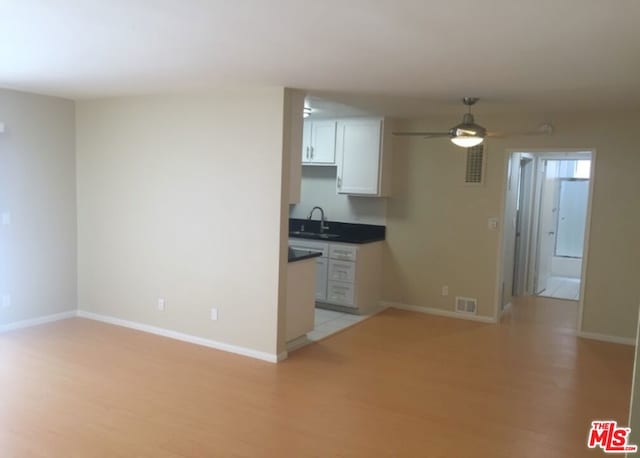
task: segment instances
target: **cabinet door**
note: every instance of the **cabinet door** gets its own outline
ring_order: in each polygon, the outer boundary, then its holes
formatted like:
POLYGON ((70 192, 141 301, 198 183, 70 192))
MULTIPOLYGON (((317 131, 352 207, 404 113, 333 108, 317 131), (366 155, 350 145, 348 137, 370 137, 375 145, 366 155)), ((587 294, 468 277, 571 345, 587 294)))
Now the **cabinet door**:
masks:
POLYGON ((338 180, 338 193, 345 194, 368 195, 379 195, 382 120, 351 120, 339 122, 337 143, 339 159, 338 180))
POLYGON ((306 119, 303 123, 302 154, 302 162, 307 163, 311 162, 311 156, 312 122, 310 121, 306 121, 306 119))
POLYGON ((327 298, 328 265, 328 261, 327 258, 316 258, 316 300, 325 302, 327 298))
POLYGON ((311 157, 309 162, 317 164, 335 164, 336 129, 336 121, 313 121, 311 124, 311 142, 310 155, 311 157))

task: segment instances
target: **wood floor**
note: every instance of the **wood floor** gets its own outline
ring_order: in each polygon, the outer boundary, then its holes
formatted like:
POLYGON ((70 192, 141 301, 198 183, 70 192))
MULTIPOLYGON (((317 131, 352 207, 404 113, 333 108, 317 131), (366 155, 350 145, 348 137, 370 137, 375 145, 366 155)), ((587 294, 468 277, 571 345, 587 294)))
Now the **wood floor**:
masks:
POLYGON ((528 304, 515 304, 509 318, 497 326, 395 310, 390 310, 292 354, 286 362, 276 365, 79 318, 0 335, 0 454, 3 458, 42 457, 307 457, 359 456, 430 457, 592 457, 584 445, 591 419, 608 418, 627 424, 633 347, 576 339, 565 326, 553 326, 526 308, 528 304))

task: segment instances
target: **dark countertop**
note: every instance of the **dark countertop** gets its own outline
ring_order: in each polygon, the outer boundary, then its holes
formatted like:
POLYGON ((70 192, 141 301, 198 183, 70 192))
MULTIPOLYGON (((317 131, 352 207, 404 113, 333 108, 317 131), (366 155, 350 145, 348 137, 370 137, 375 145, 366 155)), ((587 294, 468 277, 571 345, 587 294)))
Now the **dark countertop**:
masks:
POLYGON ((288 251, 288 262, 293 262, 300 261, 312 258, 319 257, 323 254, 322 253, 313 251, 302 250, 289 248, 288 251))
POLYGON ((314 220, 289 218, 289 237, 295 238, 315 240, 330 242, 338 242, 358 244, 370 243, 385 240, 386 230, 385 226, 336 222, 330 221, 324 222, 330 228, 320 235, 320 221, 314 220))

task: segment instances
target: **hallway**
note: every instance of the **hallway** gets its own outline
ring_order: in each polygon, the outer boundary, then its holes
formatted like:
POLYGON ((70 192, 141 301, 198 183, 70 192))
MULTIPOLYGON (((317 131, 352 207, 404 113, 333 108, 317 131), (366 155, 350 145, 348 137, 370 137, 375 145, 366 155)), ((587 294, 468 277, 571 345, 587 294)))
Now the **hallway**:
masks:
POLYGON ((553 298, 537 296, 522 296, 518 297, 514 297, 512 306, 507 310, 499 322, 503 325, 520 326, 534 326, 557 332, 566 330, 574 332, 577 328, 578 312, 578 302, 553 298))

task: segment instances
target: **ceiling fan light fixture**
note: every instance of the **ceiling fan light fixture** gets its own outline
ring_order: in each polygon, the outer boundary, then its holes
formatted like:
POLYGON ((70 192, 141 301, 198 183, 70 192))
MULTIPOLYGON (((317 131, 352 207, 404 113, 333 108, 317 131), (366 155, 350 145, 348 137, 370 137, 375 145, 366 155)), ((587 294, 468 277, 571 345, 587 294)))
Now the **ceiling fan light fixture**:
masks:
POLYGON ((451 142, 460 147, 468 148, 476 146, 483 142, 484 138, 479 136, 471 136, 463 135, 461 136, 456 136, 451 138, 451 142))

